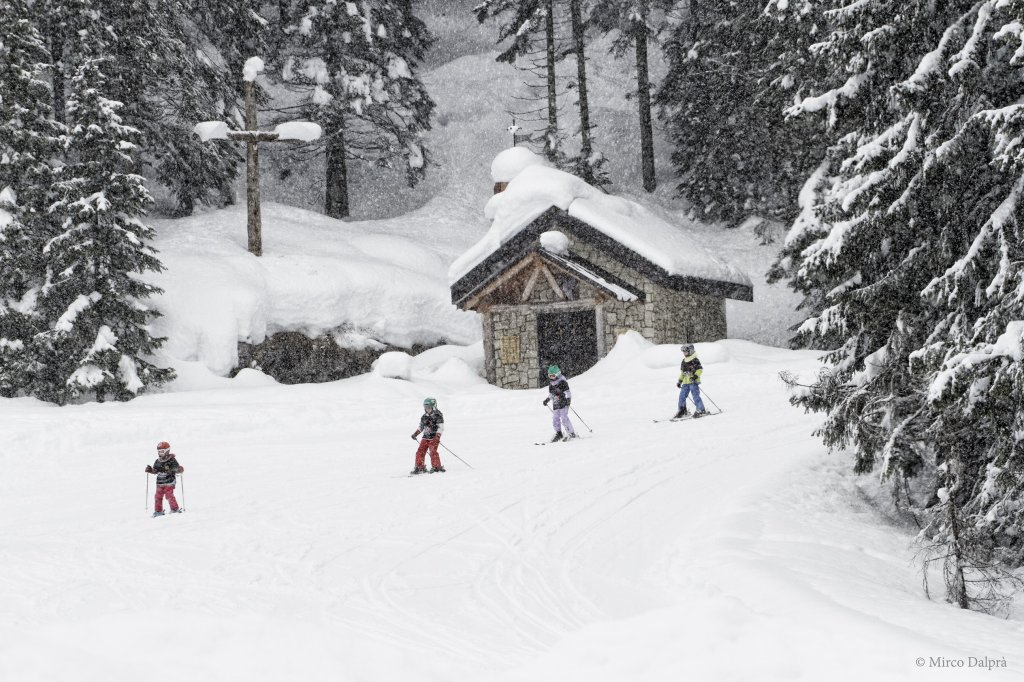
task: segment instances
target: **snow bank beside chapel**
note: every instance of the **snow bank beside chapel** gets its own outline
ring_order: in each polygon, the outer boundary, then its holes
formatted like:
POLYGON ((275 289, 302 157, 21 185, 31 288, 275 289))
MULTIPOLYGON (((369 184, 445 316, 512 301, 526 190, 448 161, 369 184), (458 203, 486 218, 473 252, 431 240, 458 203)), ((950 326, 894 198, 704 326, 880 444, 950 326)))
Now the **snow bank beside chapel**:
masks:
POLYGON ((154 243, 166 270, 147 278, 165 291, 151 301, 163 316, 153 323, 154 334, 168 338, 161 352, 175 368, 197 362, 215 374, 226 375, 238 364, 238 342, 257 344, 279 331, 298 331, 311 336, 341 330, 340 340, 354 344, 371 340, 402 347, 446 341, 467 345, 479 339, 479 323, 474 314, 461 311, 451 305, 443 274, 451 257, 443 245, 429 243, 412 223, 403 220, 344 222, 300 209, 274 204, 263 204, 263 256, 258 258, 246 251, 246 208, 238 206, 181 219, 151 221, 158 234, 154 243))

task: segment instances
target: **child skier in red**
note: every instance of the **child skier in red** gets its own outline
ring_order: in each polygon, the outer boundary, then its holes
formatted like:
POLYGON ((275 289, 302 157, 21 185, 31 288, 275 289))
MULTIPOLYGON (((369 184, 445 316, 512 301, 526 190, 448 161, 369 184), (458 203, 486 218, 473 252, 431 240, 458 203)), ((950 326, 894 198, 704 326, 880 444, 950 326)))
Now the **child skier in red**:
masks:
POLYGON ((155 506, 154 517, 164 515, 163 506, 163 499, 167 498, 171 514, 182 511, 179 507, 174 495, 174 489, 176 482, 176 474, 184 473, 184 468, 180 466, 175 457, 172 453, 168 442, 160 442, 157 446, 158 457, 153 465, 147 465, 145 471, 157 476, 156 483, 155 506))
POLYGON ((425 462, 425 455, 429 451, 432 468, 429 473, 446 472, 441 463, 438 451, 441 434, 444 428, 444 421, 443 414, 437 408, 437 399, 427 397, 423 402, 424 413, 421 417, 419 427, 411 436, 414 441, 422 433, 423 437, 416 452, 415 465, 411 474, 417 474, 426 473, 425 462))

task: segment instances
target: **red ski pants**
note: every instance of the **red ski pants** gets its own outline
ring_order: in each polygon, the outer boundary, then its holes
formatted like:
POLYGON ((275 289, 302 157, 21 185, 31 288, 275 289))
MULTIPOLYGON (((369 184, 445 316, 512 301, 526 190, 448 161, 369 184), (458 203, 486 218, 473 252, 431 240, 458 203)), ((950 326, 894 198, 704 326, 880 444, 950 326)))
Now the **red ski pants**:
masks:
POLYGON ((179 507, 174 495, 174 486, 164 485, 159 485, 156 487, 155 500, 155 511, 159 512, 163 511, 163 500, 166 496, 171 511, 176 511, 179 507))
POLYGON ((441 463, 438 451, 440 440, 440 435, 432 439, 422 438, 416 452, 415 468, 423 468, 425 463, 425 454, 429 451, 432 468, 441 468, 441 463))

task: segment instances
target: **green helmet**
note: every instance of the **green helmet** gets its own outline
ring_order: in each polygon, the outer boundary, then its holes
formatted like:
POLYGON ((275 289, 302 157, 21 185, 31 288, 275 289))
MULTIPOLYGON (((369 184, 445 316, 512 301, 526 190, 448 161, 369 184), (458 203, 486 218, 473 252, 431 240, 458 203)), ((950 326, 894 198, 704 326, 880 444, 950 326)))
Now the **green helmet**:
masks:
POLYGON ((556 365, 552 365, 548 367, 547 372, 549 376, 558 376, 561 372, 560 367, 556 365))
POLYGON ((428 407, 435 408, 437 404, 436 398, 428 397, 423 400, 423 406, 428 407))

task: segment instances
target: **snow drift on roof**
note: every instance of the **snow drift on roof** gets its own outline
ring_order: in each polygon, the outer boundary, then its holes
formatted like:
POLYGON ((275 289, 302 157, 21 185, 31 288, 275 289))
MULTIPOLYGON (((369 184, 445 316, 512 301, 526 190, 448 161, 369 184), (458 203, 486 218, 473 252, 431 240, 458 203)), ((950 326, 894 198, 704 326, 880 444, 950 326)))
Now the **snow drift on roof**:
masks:
MULTIPOLYGON (((720 260, 699 245, 680 228, 666 222, 635 202, 603 193, 575 176, 544 165, 534 164, 520 170, 504 192, 494 195, 488 203, 485 212, 493 221, 490 229, 481 240, 458 258, 449 269, 449 284, 455 283, 551 207, 558 207, 573 217, 586 223, 661 268, 670 276, 686 276, 750 286, 752 281, 742 271, 720 260)), ((500 153, 495 163, 505 155, 517 148, 500 153)))
POLYGON ((509 182, 517 176, 525 168, 535 165, 548 166, 547 160, 524 147, 513 147, 500 152, 494 159, 491 166, 491 173, 493 182, 509 182))

